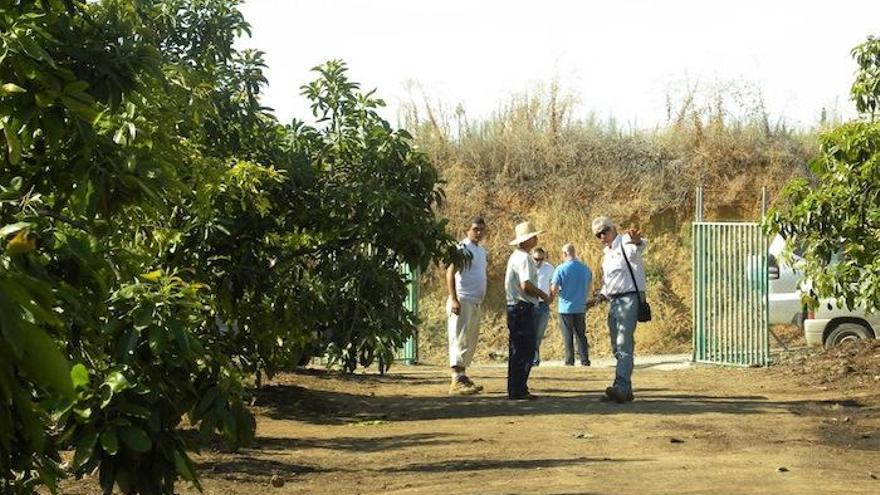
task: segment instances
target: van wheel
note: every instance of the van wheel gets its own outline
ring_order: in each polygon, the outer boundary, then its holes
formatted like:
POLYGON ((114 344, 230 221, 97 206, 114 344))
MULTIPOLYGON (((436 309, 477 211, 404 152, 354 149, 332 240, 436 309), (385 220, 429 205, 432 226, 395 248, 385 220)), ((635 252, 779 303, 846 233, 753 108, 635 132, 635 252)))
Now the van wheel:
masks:
POLYGON ((847 341, 855 341, 872 338, 874 333, 863 324, 851 322, 844 322, 836 326, 828 335, 825 340, 824 345, 826 349, 833 347, 847 341))

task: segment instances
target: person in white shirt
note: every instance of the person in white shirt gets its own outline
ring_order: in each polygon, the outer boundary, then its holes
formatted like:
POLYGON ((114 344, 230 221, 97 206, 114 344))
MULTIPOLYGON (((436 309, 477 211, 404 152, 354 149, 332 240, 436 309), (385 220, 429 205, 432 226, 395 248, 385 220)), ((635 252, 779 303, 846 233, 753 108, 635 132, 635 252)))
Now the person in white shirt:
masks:
POLYGON ((533 261, 528 252, 537 245, 539 231, 529 222, 523 222, 515 226, 515 238, 509 244, 516 247, 508 260, 505 276, 505 287, 507 307, 507 324, 509 332, 509 351, 507 384, 508 400, 532 400, 538 398, 529 391, 528 380, 535 352, 536 334, 535 308, 541 300, 550 303, 551 296, 537 287, 537 270, 533 261))
POLYGON ((648 242, 641 235, 639 229, 630 229, 624 234, 619 234, 611 219, 605 215, 592 220, 592 232, 603 245, 603 284, 600 291, 587 306, 592 306, 603 301, 609 301, 608 326, 612 349, 617 361, 614 384, 606 389, 603 399, 620 403, 632 401, 634 397, 631 380, 633 368, 634 334, 638 320, 638 312, 639 300, 644 300, 646 281, 643 256, 648 242))
MULTIPOLYGON (((544 249, 540 247, 536 247, 530 251, 532 258, 535 263, 537 272, 537 287, 549 295, 551 293, 550 284, 554 271, 554 267, 550 262, 546 261, 546 253, 544 249)), ((540 346, 545 334, 550 317, 550 305, 541 300, 536 308, 536 334, 535 355, 532 364, 534 366, 539 366, 540 362, 540 346)))
POLYGON ((467 266, 459 269, 452 265, 447 268, 446 280, 449 297, 447 302, 449 359, 452 375, 450 395, 471 395, 480 392, 483 387, 474 383, 466 374, 466 370, 472 361, 479 338, 479 327, 483 313, 482 304, 486 294, 487 280, 487 252, 480 244, 486 232, 486 224, 482 217, 475 217, 470 221, 466 239, 462 240, 459 247, 469 252, 471 257, 467 266))

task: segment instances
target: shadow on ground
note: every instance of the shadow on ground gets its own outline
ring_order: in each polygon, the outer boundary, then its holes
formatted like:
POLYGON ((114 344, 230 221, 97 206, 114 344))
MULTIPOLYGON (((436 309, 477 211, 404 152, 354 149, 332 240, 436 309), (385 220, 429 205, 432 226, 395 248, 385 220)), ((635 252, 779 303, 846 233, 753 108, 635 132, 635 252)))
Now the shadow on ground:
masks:
POLYGON ((261 450, 268 451, 276 450, 283 451, 302 449, 317 449, 340 450, 356 452, 375 452, 405 449, 413 447, 444 446, 465 442, 464 440, 450 438, 451 435, 439 433, 420 433, 418 434, 365 437, 339 437, 318 439, 314 438, 299 438, 257 437, 254 442, 261 450))
MULTIPOLYGON (((644 414, 677 415, 724 414, 735 416, 762 413, 775 413, 814 414, 825 408, 823 401, 809 400, 774 401, 760 395, 718 396, 674 392, 661 388, 636 389, 637 401, 624 404, 600 402, 604 386, 597 381, 583 380, 577 382, 577 387, 565 387, 563 382, 556 382, 552 388, 541 389, 542 397, 537 401, 517 402, 507 401, 502 393, 487 393, 464 397, 440 395, 368 395, 331 390, 309 389, 291 384, 280 384, 265 386, 259 391, 255 404, 263 414, 277 420, 296 420, 315 424, 334 425, 338 424, 437 420, 458 418, 497 417, 520 417, 540 415, 565 415, 572 414, 605 415, 621 414, 634 415, 644 414)), ((836 402, 842 407, 859 407, 858 401, 851 400, 846 403, 836 402)), ((397 377, 397 384, 412 377, 397 377)), ((388 380, 388 377, 375 377, 374 380, 388 380)), ((446 382, 440 377, 440 384, 446 382)))
POLYGON ((608 462, 641 462, 645 459, 622 459, 578 457, 574 458, 554 459, 518 459, 514 460, 472 459, 465 459, 447 460, 442 462, 413 464, 397 467, 381 469, 382 472, 453 472, 510 469, 517 470, 528 470, 570 466, 576 465, 581 466, 585 464, 608 462))

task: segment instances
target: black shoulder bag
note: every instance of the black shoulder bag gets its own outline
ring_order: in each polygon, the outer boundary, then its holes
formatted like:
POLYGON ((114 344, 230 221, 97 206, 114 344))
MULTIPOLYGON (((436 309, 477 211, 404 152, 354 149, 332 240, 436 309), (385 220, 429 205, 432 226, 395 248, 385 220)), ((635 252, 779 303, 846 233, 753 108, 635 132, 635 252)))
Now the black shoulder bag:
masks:
POLYGON ((638 322, 646 322, 651 321, 651 309, 648 302, 641 299, 641 294, 630 263, 626 255, 623 244, 621 242, 621 251, 628 268, 634 284, 638 303, 638 322))

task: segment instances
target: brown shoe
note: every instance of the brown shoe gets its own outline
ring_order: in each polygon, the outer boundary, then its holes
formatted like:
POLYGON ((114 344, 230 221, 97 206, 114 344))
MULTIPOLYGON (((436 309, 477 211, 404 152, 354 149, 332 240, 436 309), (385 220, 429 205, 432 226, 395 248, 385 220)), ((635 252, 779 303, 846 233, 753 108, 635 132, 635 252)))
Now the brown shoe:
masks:
POLYGON ((462 380, 467 384, 472 387, 478 392, 482 391, 484 388, 482 385, 478 385, 473 382, 470 378, 466 376, 462 376, 461 379, 462 380))
POLYGON ((475 394, 479 392, 473 385, 459 378, 460 379, 454 379, 450 386, 449 395, 453 395, 464 396, 471 395, 475 394))

